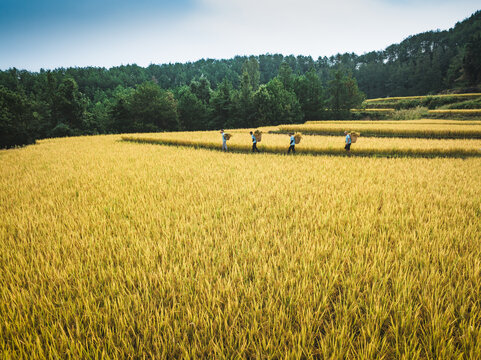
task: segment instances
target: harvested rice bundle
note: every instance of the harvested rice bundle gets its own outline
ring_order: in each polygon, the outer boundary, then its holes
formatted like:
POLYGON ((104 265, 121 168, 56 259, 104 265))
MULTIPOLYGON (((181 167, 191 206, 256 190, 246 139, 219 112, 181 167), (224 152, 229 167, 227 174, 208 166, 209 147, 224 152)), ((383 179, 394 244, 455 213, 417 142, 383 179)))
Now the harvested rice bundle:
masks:
POLYGON ((226 140, 230 140, 230 139, 232 136, 232 134, 228 133, 224 133, 224 137, 226 140))
POLYGON ((358 140, 357 139, 360 135, 360 133, 354 131, 350 133, 351 137, 351 142, 354 143, 358 140))
POLYGON ((295 141, 295 144, 299 144, 301 140, 302 136, 301 133, 295 133, 294 137, 295 141))
POLYGON ((255 130, 254 133, 254 137, 256 138, 257 142, 261 142, 262 136, 262 131, 259 130, 255 130))

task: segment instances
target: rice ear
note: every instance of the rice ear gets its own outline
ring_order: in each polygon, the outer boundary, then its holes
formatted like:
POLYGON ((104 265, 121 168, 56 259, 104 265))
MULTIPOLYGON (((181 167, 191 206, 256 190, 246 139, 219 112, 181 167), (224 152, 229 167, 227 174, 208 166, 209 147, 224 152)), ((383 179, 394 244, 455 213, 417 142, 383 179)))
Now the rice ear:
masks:
POLYGON ((301 133, 295 133, 294 137, 295 141, 295 144, 299 144, 302 138, 302 137, 301 133))
POLYGON ((351 137, 351 143, 356 143, 357 139, 360 135, 360 133, 354 131, 350 133, 351 137))

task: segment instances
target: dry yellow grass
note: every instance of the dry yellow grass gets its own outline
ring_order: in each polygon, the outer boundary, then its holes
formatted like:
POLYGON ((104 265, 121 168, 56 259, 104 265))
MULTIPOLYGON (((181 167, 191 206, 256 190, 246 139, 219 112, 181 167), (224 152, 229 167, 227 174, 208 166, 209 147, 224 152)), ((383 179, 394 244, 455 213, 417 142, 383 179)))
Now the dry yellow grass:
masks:
POLYGON ((0 152, 0 357, 7 358, 361 358, 366 359, 395 358, 481 358, 481 212, 481 159, 384 159, 237 154, 122 142, 118 136, 98 136, 40 141, 39 145, 0 152))

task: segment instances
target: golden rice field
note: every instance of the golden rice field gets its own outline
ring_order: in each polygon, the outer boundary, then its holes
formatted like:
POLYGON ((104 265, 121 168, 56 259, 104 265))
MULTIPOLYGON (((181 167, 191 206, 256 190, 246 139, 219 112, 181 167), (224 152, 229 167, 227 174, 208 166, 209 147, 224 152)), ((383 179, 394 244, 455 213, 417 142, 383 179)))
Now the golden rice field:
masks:
MULTIPOLYGON (((481 125, 481 120, 465 120, 443 119, 436 119, 431 118, 427 119, 407 120, 347 120, 343 121, 337 120, 318 120, 306 121, 305 124, 331 124, 364 125, 369 124, 373 125, 388 124, 409 124, 411 128, 415 125, 421 124, 426 125, 426 124, 433 125, 458 125, 462 126, 471 125, 481 125)), ((275 127, 271 127, 270 130, 275 130, 275 127)))
MULTIPOLYGON (((438 123, 406 123, 402 120, 395 123, 391 123, 376 121, 371 121, 362 123, 358 122, 341 121, 340 122, 292 125, 283 125, 279 126, 280 132, 298 132, 325 135, 341 135, 346 130, 359 132, 365 136, 398 137, 429 138, 462 138, 481 139, 481 124, 476 124, 457 126, 440 122, 438 123)), ((449 123, 454 120, 448 120, 449 123)))
POLYGON ((481 115, 481 109, 439 109, 437 110, 428 110, 428 113, 433 114, 474 114, 481 115))
MULTIPOLYGON (((481 158, 387 158, 228 153, 183 147, 151 145, 122 141, 118 135, 43 140, 32 146, 0 152, 0 359, 75 358, 243 358, 424 359, 481 358, 481 158)), ((246 134, 233 132, 233 140, 246 134)), ((299 146, 310 141, 306 135, 299 146)))
MULTIPOLYGON (((440 139, 384 138, 365 137, 361 136, 356 143, 352 145, 350 155, 368 156, 372 155, 387 156, 474 156, 481 157, 481 139, 440 139)), ((125 140, 143 143, 184 146, 190 146, 211 149, 221 149, 221 137, 218 131, 200 131, 195 132, 160 133, 154 134, 133 134, 121 136, 125 140)), ((344 136, 315 136, 303 135, 300 144, 296 145, 296 152, 303 154, 319 154, 346 155, 344 148, 344 136)), ((289 137, 285 134, 276 134, 264 133, 257 147, 260 151, 274 153, 285 153, 289 145, 289 137)), ((232 151, 249 152, 252 146, 252 141, 248 130, 231 130, 232 137, 227 143, 228 149, 232 151)))

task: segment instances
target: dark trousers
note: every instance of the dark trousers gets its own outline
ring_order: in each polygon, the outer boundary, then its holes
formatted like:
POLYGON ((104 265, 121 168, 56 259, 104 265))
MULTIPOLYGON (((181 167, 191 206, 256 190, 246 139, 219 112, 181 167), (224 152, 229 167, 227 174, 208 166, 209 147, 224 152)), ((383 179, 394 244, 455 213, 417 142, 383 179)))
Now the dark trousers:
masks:
POLYGON ((259 150, 257 148, 257 143, 253 143, 252 146, 252 152, 259 152, 259 150))
POLYGON ((350 151, 350 149, 351 143, 345 145, 345 149, 346 151, 350 151))
POLYGON ((295 152, 295 145, 290 145, 290 146, 287 153, 289 154, 291 151, 291 149, 294 154, 295 152))

